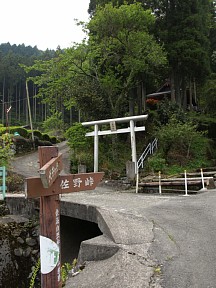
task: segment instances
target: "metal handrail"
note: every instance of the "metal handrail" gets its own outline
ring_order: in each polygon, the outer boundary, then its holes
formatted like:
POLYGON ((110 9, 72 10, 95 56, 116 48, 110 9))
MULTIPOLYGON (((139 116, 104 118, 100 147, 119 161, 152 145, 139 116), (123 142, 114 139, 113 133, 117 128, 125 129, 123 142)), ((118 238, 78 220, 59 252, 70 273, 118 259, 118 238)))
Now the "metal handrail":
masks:
POLYGON ((141 167, 143 169, 144 164, 143 164, 145 160, 148 155, 148 154, 152 154, 154 153, 154 149, 157 149, 157 145, 158 139, 156 138, 151 142, 149 143, 140 157, 137 162, 137 168, 139 169, 141 167))

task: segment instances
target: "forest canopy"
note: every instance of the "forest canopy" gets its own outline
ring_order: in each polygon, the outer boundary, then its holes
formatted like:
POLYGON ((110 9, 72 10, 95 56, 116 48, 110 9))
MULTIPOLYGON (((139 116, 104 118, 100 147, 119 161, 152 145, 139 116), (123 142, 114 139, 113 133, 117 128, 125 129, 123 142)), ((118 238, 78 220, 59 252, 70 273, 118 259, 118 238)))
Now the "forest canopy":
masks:
POLYGON ((86 120, 119 117, 144 113, 148 107, 147 95, 157 91, 165 82, 169 83, 170 95, 170 100, 184 109, 193 110, 195 106, 207 113, 215 113, 213 107, 216 103, 214 91, 216 66, 215 55, 216 51, 215 16, 215 1, 204 0, 176 1, 143 1, 91 0, 89 4, 89 13, 91 17, 89 23, 80 23, 88 36, 83 42, 63 50, 59 49, 55 51, 41 51, 34 47, 4 43, 0 45, 0 94, 1 100, 0 115, 3 123, 5 123, 5 112, 8 107, 12 106, 11 114, 16 124, 28 123, 28 117, 25 82, 28 81, 28 85, 34 122, 43 121, 56 111, 60 111, 65 123, 70 123, 79 119, 86 120))

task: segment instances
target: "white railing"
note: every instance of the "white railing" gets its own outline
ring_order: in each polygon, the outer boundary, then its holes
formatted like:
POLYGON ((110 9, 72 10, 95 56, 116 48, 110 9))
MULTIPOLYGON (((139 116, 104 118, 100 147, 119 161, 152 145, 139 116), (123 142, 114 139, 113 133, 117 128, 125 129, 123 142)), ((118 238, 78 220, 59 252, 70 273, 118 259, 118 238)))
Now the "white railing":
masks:
POLYGON ((153 154, 155 149, 157 149, 157 143, 158 141, 156 137, 152 142, 149 143, 140 157, 137 162, 137 167, 139 170, 140 166, 143 170, 144 164, 144 162, 146 158, 149 154, 151 155, 153 154))

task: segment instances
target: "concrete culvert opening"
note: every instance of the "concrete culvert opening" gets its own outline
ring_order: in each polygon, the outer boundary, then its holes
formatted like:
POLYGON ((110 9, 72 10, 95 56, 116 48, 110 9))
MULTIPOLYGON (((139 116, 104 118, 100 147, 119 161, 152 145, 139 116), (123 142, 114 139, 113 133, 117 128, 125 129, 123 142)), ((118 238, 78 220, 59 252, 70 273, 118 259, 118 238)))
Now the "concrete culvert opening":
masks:
POLYGON ((82 220, 79 219, 66 216, 61 216, 60 224, 61 234, 61 260, 62 264, 67 262, 68 263, 72 263, 73 259, 78 257, 81 242, 85 240, 93 238, 102 235, 102 233, 99 228, 97 224, 88 221, 82 220))

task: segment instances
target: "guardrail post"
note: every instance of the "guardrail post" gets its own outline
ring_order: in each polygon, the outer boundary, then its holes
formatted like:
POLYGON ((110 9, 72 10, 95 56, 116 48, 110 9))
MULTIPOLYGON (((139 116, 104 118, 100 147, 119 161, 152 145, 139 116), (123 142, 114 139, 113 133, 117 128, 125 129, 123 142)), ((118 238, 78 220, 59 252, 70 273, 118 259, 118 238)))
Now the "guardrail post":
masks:
POLYGON ((184 171, 185 177, 185 196, 188 196, 187 187, 187 177, 186 170, 184 171))
POLYGON ((161 195, 162 194, 161 183, 161 171, 159 171, 159 194, 161 195))
POLYGON ((203 169, 201 169, 201 174, 202 184, 202 188, 205 189, 204 180, 203 173, 203 169))

